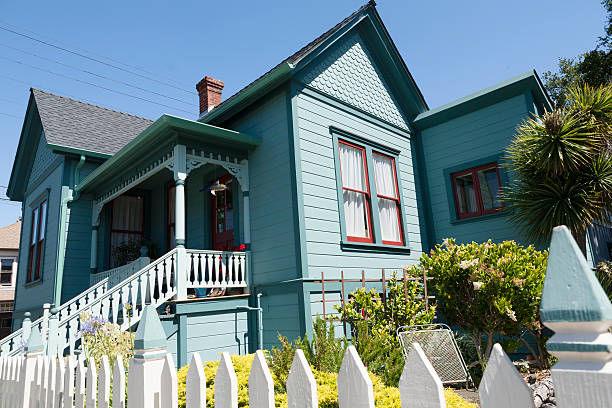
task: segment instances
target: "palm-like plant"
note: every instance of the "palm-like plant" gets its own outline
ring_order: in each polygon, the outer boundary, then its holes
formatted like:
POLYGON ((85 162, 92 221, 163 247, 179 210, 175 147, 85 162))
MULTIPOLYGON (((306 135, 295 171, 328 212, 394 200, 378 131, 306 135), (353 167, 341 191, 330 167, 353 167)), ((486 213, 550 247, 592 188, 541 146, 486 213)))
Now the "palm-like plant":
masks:
POLYGON ((512 218, 532 240, 542 243, 548 241, 553 227, 560 225, 567 225, 583 251, 586 252, 585 228, 596 222, 607 222, 612 209, 612 86, 595 88, 585 85, 571 88, 567 96, 569 108, 559 109, 526 119, 518 128, 514 140, 506 151, 506 161, 515 180, 503 191, 509 207, 513 209, 512 218))

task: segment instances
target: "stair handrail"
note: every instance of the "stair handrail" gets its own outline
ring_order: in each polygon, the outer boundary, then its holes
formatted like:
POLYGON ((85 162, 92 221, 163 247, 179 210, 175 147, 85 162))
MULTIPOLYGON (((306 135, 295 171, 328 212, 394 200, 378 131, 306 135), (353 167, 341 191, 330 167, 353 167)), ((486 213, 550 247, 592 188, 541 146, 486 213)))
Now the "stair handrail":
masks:
MULTIPOLYGON (((174 285, 170 284, 170 276, 167 277, 167 291, 162 298, 161 286, 159 292, 159 297, 155 303, 156 308, 176 294, 177 276, 177 267, 175 264, 177 260, 177 249, 175 248, 165 254, 153 262, 147 265, 137 272, 129 276, 119 283, 109 288, 101 284, 108 280, 108 278, 86 291, 87 294, 92 295, 93 299, 85 296, 85 292, 77 298, 84 299, 86 303, 79 306, 77 310, 71 311, 64 318, 60 318, 58 324, 59 342, 56 347, 60 347, 57 349, 63 351, 64 348, 70 347, 71 354, 75 345, 74 339, 70 337, 76 333, 76 328, 77 324, 69 329, 67 326, 69 323, 77 321, 83 311, 98 311, 105 319, 110 308, 114 316, 112 323, 117 323, 117 318, 120 312, 125 315, 124 311, 116 310, 118 301, 113 300, 113 305, 102 305, 102 302, 109 300, 114 295, 129 289, 135 290, 132 295, 138 297, 138 290, 148 289, 142 285, 148 284, 141 282, 141 278, 151 271, 157 271, 157 267, 164 265, 167 260, 171 260, 170 268, 174 270, 174 285), (102 293, 97 294, 96 289, 101 289, 102 293), (60 339, 68 340, 68 345, 60 339)), ((123 331, 140 320, 140 311, 134 307, 130 319, 124 319, 120 325, 123 331)), ((152 292, 155 286, 155 282, 148 281, 152 299, 152 292)), ((143 300, 148 293, 141 293, 143 300)), ((154 277, 158 283, 162 280, 158 277, 154 277)), ((62 309, 66 310, 67 306, 62 309)))

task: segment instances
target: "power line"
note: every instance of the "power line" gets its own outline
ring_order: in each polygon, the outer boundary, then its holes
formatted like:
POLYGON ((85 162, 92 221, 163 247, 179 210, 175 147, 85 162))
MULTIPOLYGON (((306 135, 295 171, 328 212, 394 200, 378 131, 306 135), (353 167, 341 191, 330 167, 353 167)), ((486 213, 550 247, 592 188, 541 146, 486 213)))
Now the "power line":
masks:
POLYGON ((190 94, 194 94, 195 92, 174 85, 130 70, 96 59, 75 51, 50 43, 5 27, 0 26, 0 29, 29 39, 43 44, 81 57, 104 65, 151 81, 170 87, 177 89, 190 94))
POLYGON ((72 69, 86 73, 90 75, 114 82, 139 90, 151 93, 152 94, 177 101, 186 104, 193 106, 192 102, 166 95, 137 86, 126 82, 95 73, 90 71, 43 56, 15 47, 0 42, 0 46, 15 50, 19 52, 33 56, 43 60, 49 61, 72 69))
POLYGON ((0 112, 0 115, 3 115, 16 118, 19 119, 19 117, 15 115, 2 112, 0 112))
POLYGON ((185 112, 189 114, 193 114, 193 112, 161 103, 120 91, 110 88, 99 85, 91 82, 80 79, 67 75, 46 69, 17 60, 7 57, 0 55, 0 58, 7 60, 11 62, 19 64, 51 74, 75 81, 82 83, 105 90, 111 92, 143 101, 179 111, 185 112))
MULTIPOLYGON (((181 84, 177 81, 173 79, 160 74, 145 70, 144 68, 132 65, 126 63, 92 51, 58 39, 50 36, 33 31, 24 27, 17 26, 9 23, 5 21, 0 20, 0 23, 13 28, 14 29, 22 30, 29 33, 45 38, 52 40, 59 44, 71 47, 89 54, 102 58, 139 71, 162 78, 179 85, 184 86, 181 84)), ((194 93, 192 90, 189 92, 194 93)))
POLYGON ((8 98, 2 97, 0 95, 0 100, 11 103, 20 103, 23 101, 19 101, 15 99, 8 98))

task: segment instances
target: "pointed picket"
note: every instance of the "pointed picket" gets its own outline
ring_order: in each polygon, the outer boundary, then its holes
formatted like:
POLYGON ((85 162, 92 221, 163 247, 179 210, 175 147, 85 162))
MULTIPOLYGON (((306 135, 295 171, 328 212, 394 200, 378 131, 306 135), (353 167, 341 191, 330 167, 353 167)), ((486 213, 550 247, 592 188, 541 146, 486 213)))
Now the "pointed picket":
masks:
POLYGON ((83 354, 80 354, 77 361, 76 368, 75 395, 75 408, 85 408, 85 394, 86 374, 86 370, 84 364, 84 358, 83 354))
POLYGON ((350 408, 354 407, 361 408, 374 408, 374 403, 373 384, 354 346, 351 345, 346 349, 337 379, 337 391, 339 408, 350 408))
POLYGON ((214 388, 215 404, 215 408, 237 408, 238 404, 238 396, 237 398, 238 386, 237 377, 228 352, 222 352, 220 362, 215 378, 214 388))
POLYGON ((504 408, 523 407, 527 408, 535 406, 531 391, 504 351, 499 343, 494 345, 479 387, 480 402, 483 408, 504 408))
POLYGON ((30 397, 30 403, 35 406, 40 400, 42 385, 43 358, 42 356, 38 356, 36 360, 34 372, 34 377, 31 384, 30 397))
POLYGON ((64 403, 63 404, 64 386, 65 366, 65 362, 63 357, 58 355, 56 361, 56 379, 54 399, 53 406, 55 408, 62 408, 64 403))
POLYGON ((46 407, 47 403, 48 386, 49 378, 49 359, 47 355, 42 358, 42 371, 40 376, 41 378, 40 388, 39 395, 39 405, 42 407, 46 407))
POLYGON ((118 355, 115 360, 113 364, 113 408, 126 408, 125 393, 126 389, 125 382, 125 370, 122 356, 118 355))
POLYGON ((313 374, 302 350, 297 349, 287 379, 286 390, 287 388, 287 402, 288 408, 318 408, 318 398, 316 382, 313 374))
POLYGON ((274 387, 273 379, 262 350, 257 350, 254 357, 248 381, 249 401, 249 406, 255 408, 274 408, 275 404, 274 387))
POLYGON ((8 391, 4 389, 9 383, 9 368, 10 358, 7 356, 0 355, 0 408, 4 407, 8 398, 8 391))
MULTIPOLYGON (((198 352, 193 352, 186 378, 186 403, 188 408, 206 408, 206 383, 205 372, 198 352)), ((251 401, 249 405, 253 405, 251 401)))
POLYGON ((111 376, 111 372, 108 357, 105 355, 102 357, 98 377, 98 408, 110 408, 110 396, 111 376))
POLYGON ((48 376, 47 387, 46 408, 54 408, 55 395, 56 387, 56 367, 55 356, 49 358, 48 363, 48 370, 47 368, 48 376))
POLYGON ((73 358, 69 356, 66 360, 66 364, 64 378, 64 390, 63 394, 64 406, 66 408, 74 408, 75 388, 75 374, 76 366, 75 362, 73 358))
POLYGON ((407 408, 416 406, 426 408, 445 408, 446 406, 443 385, 440 379, 421 347, 419 343, 413 343, 406 359, 402 373, 399 382, 399 388, 402 408, 407 408))
POLYGON ((95 361, 93 357, 89 357, 87 369, 86 374, 86 408, 96 408, 97 392, 97 373, 95 361))
POLYGON ((171 355, 169 352, 164 359, 164 364, 161 376, 161 408, 178 408, 178 392, 177 375, 174 363, 171 355))

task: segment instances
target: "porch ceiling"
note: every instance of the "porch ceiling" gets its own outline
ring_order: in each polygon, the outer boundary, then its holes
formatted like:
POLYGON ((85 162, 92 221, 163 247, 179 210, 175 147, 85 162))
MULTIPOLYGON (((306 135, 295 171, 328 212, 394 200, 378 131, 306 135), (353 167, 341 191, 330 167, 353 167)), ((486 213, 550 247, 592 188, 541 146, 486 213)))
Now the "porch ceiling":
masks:
POLYGON ((245 153, 261 144, 261 138, 199 122, 168 115, 163 115, 153 123, 75 187, 77 193, 85 193, 93 190, 110 179, 128 170, 133 168, 134 163, 147 156, 160 147, 166 145, 170 148, 175 142, 202 148, 211 147, 222 148, 245 153))

